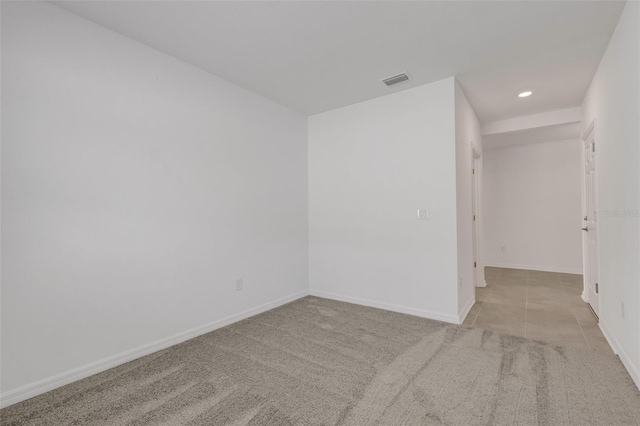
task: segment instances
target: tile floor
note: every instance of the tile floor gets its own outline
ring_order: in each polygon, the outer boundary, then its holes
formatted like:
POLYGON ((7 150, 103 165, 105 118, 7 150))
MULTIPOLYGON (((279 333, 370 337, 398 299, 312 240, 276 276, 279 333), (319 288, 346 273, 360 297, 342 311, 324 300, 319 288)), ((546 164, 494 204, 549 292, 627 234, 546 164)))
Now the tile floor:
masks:
POLYGON ((463 325, 544 341, 560 345, 577 347, 595 351, 613 352, 600 331, 595 317, 588 306, 580 297, 582 290, 582 275, 486 267, 485 272, 487 287, 476 289, 476 302, 465 320, 463 325))

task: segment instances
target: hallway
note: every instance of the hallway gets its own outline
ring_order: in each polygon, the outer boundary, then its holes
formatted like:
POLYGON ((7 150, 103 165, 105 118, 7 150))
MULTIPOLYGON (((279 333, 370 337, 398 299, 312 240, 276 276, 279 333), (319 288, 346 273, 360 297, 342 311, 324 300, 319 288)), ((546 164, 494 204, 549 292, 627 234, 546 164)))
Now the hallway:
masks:
POLYGON ((486 267, 485 272, 487 288, 476 288, 476 302, 462 325, 548 342, 559 345, 575 347, 594 351, 613 353, 599 328, 595 317, 588 306, 580 297, 582 290, 582 275, 486 267))

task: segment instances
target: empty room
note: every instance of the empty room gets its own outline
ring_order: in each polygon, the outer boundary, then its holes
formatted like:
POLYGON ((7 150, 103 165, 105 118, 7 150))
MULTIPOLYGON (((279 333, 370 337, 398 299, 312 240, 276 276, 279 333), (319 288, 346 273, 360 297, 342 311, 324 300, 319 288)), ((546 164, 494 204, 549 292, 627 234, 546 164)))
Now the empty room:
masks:
POLYGON ((0 1, 0 198, 0 425, 640 425, 640 1, 624 1, 15 1, 0 1))

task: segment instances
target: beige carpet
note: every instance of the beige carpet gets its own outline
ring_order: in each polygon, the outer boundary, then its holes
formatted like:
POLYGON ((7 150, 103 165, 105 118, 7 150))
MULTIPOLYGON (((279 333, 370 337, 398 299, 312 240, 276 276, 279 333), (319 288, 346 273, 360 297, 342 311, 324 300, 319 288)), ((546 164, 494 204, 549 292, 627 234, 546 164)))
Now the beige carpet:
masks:
POLYGON ((1 410, 1 425, 268 425, 492 425, 496 424, 589 425, 635 425, 640 423, 640 394, 616 356, 554 346, 528 340, 309 296, 279 308, 1 410))

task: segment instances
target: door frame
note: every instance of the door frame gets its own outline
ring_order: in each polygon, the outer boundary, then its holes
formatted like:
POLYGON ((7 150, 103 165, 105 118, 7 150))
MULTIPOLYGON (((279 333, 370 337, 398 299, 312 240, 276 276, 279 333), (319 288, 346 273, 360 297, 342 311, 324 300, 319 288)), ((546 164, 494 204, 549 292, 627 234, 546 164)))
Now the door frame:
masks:
MULTIPOLYGON (((586 168, 585 145, 590 142, 596 143, 595 132, 596 119, 594 119, 589 125, 582 135, 580 140, 581 158, 581 168, 582 174, 581 178, 582 186, 582 218, 586 217, 590 214, 587 211, 587 191, 585 179, 586 168)), ((590 299, 589 282, 590 275, 588 250, 589 238, 587 232, 582 231, 582 238, 583 278, 583 289, 581 297, 590 307, 594 314, 599 318, 599 312, 595 312, 590 299)), ((593 208, 595 213, 599 212, 598 203, 597 178, 598 169, 597 154, 597 150, 594 150, 594 175, 592 192, 593 198, 593 208)), ((596 225, 595 234, 596 232, 596 243, 594 257, 595 266, 593 264, 594 278, 595 282, 599 284, 599 270, 598 266, 599 256, 598 248, 599 234, 599 227, 597 224, 597 215, 595 217, 596 225)), ((598 299, 597 308, 599 311, 600 299, 600 291, 598 291, 598 299)), ((582 223, 584 227, 584 218, 582 223)))
POLYGON ((477 151, 472 141, 471 143, 471 150, 472 156, 471 160, 472 168, 471 180, 472 196, 472 217, 473 249, 473 261, 475 262, 474 273, 474 287, 486 287, 486 282, 484 278, 484 265, 482 261, 481 250, 481 186, 481 153, 477 151))

